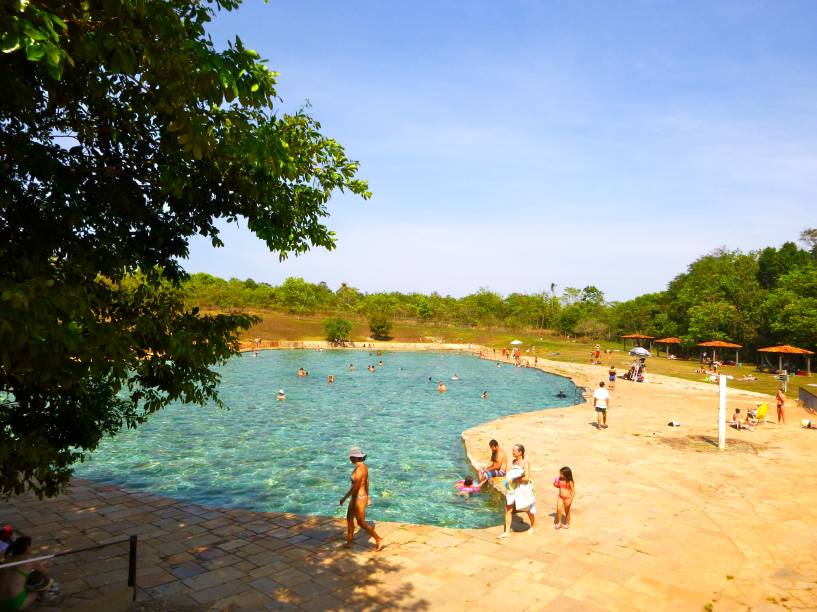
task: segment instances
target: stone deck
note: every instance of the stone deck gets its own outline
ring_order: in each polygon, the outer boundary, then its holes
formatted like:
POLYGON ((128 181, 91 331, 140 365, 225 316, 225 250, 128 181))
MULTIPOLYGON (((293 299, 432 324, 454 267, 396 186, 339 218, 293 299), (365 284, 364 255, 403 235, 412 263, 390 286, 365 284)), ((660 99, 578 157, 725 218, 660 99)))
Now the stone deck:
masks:
MULTIPOLYGON (((472 429, 462 435, 472 461, 487 460, 487 440, 495 436, 509 450, 514 441, 525 444, 536 477, 539 521, 532 536, 517 518, 513 538, 496 540, 500 528, 462 530, 379 522, 388 546, 377 554, 361 535, 352 551, 342 549, 345 525, 335 519, 209 508, 77 480, 67 496, 41 502, 27 495, 0 505, 0 519, 33 536, 41 551, 75 548, 139 534, 139 608, 144 610, 261 609, 353 610, 507 608, 526 610, 701 610, 710 603, 715 610, 817 609, 817 431, 800 429, 798 421, 806 414, 790 406, 788 425, 765 424, 753 432, 729 431, 730 443, 724 452, 716 450, 716 387, 654 376, 647 385, 618 381, 606 430, 595 430, 595 415, 589 405, 511 416, 472 429), (570 531, 552 529, 555 490, 550 483, 561 465, 571 465, 578 485, 570 531), (669 420, 681 421, 681 428, 666 427, 669 420)), ((87 609, 94 596, 124 588, 127 577, 127 544, 54 560, 52 570, 67 596, 61 608, 87 609)), ((593 388, 607 368, 540 362, 541 366, 593 388)), ((730 394, 730 409, 758 401, 749 393, 730 394)), ((370 516, 377 518, 376 498, 370 516)))

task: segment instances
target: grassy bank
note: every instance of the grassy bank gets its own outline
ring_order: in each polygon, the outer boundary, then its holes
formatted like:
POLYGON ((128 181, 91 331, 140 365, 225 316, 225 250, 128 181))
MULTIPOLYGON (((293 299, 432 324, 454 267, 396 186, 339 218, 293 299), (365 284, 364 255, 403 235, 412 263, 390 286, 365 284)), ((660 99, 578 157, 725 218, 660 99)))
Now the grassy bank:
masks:
MULTIPOLYGON (((521 339, 524 354, 563 362, 588 363, 595 343, 591 341, 567 339, 548 331, 457 327, 453 326, 436 326, 405 321, 395 322, 392 331, 392 340, 404 342, 442 342, 478 344, 498 349, 509 346, 510 340, 521 339)), ((243 334, 242 338, 247 340, 257 337, 267 340, 324 340, 322 324, 327 315, 295 316, 273 311, 250 311, 262 317, 261 322, 243 334)), ((728 383, 733 387, 774 395, 779 383, 776 377, 756 371, 754 364, 747 363, 739 367, 726 365, 722 370, 735 378, 728 383), (736 380, 748 374, 757 376, 756 382, 736 380)), ((648 372, 697 381, 703 380, 703 376, 694 372, 698 365, 697 360, 671 360, 660 356, 648 359, 648 372)), ((602 350, 611 349, 611 354, 602 354, 602 364, 599 368, 599 380, 603 379, 609 365, 614 365, 619 372, 626 369, 632 361, 619 342, 599 341, 602 350)), ((368 339, 368 326, 365 319, 353 319, 352 340, 361 342, 368 339)), ((791 377, 787 395, 796 399, 800 385, 817 382, 817 376, 807 377, 791 377)))

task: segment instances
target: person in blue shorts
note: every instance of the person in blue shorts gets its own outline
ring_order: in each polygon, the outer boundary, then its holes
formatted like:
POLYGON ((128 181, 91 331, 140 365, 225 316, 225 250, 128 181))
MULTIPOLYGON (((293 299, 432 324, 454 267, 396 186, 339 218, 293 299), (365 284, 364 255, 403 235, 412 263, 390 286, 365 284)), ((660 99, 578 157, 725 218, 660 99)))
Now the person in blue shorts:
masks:
POLYGON ((480 470, 479 476, 481 486, 488 479, 495 477, 505 476, 507 468, 507 458, 506 454, 501 448, 496 440, 493 439, 488 443, 491 450, 491 461, 484 468, 480 470))

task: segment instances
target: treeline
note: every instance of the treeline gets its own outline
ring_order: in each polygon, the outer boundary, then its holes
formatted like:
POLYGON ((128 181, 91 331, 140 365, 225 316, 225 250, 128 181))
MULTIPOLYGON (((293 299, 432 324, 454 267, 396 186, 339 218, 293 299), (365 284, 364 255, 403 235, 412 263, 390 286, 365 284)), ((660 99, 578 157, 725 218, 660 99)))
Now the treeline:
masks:
POLYGON ((344 284, 334 291, 325 283, 314 284, 299 278, 289 278, 279 286, 238 279, 225 280, 206 274, 191 275, 184 288, 189 305, 222 309, 272 309, 299 315, 319 313, 344 317, 371 317, 375 315, 434 324, 537 329, 552 329, 565 334, 612 339, 623 333, 640 332, 657 337, 678 336, 689 346, 701 340, 724 339, 752 347, 786 342, 808 348, 817 347, 817 230, 809 229, 800 234, 804 249, 792 242, 754 252, 719 249, 696 260, 670 282, 665 291, 643 295, 624 302, 607 302, 601 290, 591 285, 582 289, 567 287, 558 293, 554 284, 549 291, 533 294, 513 293, 504 297, 485 288, 461 298, 431 294, 389 292, 365 293, 344 284))

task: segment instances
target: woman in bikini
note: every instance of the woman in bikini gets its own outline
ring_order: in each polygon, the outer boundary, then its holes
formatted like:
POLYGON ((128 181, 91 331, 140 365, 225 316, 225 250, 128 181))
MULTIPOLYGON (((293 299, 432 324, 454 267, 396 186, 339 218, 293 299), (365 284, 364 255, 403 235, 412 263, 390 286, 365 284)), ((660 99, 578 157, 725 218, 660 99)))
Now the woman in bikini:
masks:
POLYGON ((349 503, 347 513, 347 547, 352 547, 356 520, 359 527, 365 530, 375 540, 377 552, 382 549, 382 539, 365 519, 366 509, 370 502, 369 491, 368 470, 364 462, 367 455, 360 448, 355 447, 350 450, 349 459, 355 466, 351 476, 351 485, 349 490, 338 503, 342 506, 348 497, 349 503))
MULTIPOLYGON (((36 591, 30 591, 27 585, 29 574, 34 570, 45 574, 44 569, 39 561, 0 569, 0 610, 21 610, 27 608, 33 604, 40 593, 36 591)), ((5 562, 16 562, 25 560, 28 555, 31 545, 31 537, 21 536, 16 539, 7 552, 5 562)))

